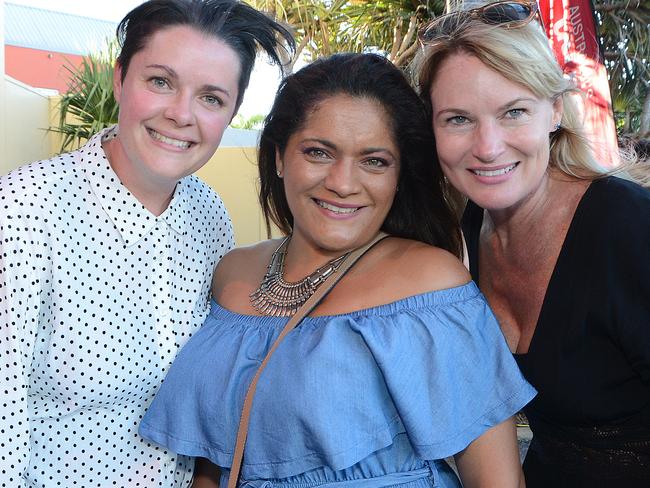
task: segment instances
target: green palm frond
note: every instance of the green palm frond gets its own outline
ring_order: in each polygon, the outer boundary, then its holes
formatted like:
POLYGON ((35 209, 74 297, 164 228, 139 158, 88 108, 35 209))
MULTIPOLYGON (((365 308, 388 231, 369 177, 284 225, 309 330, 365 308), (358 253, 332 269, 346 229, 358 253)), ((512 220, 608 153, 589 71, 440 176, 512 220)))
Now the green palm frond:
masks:
POLYGON ((412 57, 417 43, 416 34, 419 26, 444 10, 445 0, 430 0, 423 2, 408 0, 387 1, 335 0, 248 0, 250 4, 259 9, 274 13, 277 17, 293 27, 301 51, 308 61, 337 52, 354 52, 375 51, 384 52, 398 66, 404 66, 412 57))
POLYGON ((48 128, 49 130, 63 135, 61 147, 61 152, 68 151, 78 146, 97 132, 117 122, 118 114, 118 106, 113 95, 113 69, 117 51, 114 43, 108 43, 104 52, 84 57, 80 65, 76 67, 68 65, 64 67, 70 75, 70 79, 68 91, 62 95, 59 105, 60 114, 57 126, 48 128))
POLYGON ((246 118, 242 114, 237 114, 229 125, 233 128, 240 129, 261 129, 263 123, 266 116, 261 114, 256 114, 246 118))

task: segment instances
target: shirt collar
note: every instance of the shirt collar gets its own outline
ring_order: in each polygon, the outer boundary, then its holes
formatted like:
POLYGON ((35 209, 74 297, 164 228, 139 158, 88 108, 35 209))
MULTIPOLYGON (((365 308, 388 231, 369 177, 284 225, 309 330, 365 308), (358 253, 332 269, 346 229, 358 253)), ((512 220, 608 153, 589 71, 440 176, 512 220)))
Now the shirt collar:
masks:
POLYGON ((142 204, 122 183, 110 165, 102 146, 103 141, 117 136, 117 126, 113 126, 96 133, 79 151, 85 173, 94 194, 120 234, 127 247, 136 243, 154 228, 158 221, 162 220, 176 232, 183 235, 187 233, 187 215, 189 204, 187 185, 187 178, 183 178, 177 185, 171 201, 166 210, 158 218, 145 208, 142 204))

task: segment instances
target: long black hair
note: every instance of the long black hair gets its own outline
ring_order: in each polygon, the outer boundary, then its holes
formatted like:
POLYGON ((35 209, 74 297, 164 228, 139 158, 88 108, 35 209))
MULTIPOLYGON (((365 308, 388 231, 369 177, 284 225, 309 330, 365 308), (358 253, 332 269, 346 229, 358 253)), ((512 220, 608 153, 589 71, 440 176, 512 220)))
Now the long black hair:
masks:
POLYGON ((393 235, 425 242, 447 250, 460 257, 462 248, 458 221, 445 196, 442 172, 437 157, 429 113, 401 71, 383 57, 375 54, 351 54, 347 53, 317 60, 284 80, 281 84, 271 111, 266 118, 261 135, 258 160, 260 177, 260 202, 266 219, 267 231, 273 221, 284 233, 290 233, 293 226, 293 218, 286 199, 283 182, 276 174, 276 149, 283 155, 290 136, 301 129, 312 110, 332 96, 341 94, 375 100, 385 109, 391 122, 394 139, 399 147, 400 169, 397 194, 381 229, 393 235))

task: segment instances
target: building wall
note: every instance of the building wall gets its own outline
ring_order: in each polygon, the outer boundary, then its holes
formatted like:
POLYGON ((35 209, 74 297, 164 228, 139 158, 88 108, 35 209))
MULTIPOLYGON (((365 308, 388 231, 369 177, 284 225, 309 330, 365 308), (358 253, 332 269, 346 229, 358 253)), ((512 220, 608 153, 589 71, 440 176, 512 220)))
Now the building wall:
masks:
POLYGON ((231 217, 234 226, 236 245, 242 246, 251 244, 266 238, 266 229, 257 196, 258 184, 258 174, 256 162, 256 147, 220 147, 210 161, 197 172, 198 176, 212 187, 221 197, 231 217))
POLYGON ((82 56, 71 54, 66 54, 9 45, 5 45, 5 73, 13 78, 31 86, 41 88, 54 89, 62 93, 66 92, 68 87, 69 73, 64 66, 77 67, 82 63, 82 56))
MULTIPOLYGON (((5 127, 6 123, 5 119, 6 115, 6 93, 4 80, 5 76, 5 61, 4 50, 0 50, 0 65, 2 69, 0 80, 0 174, 2 174, 2 165, 6 158, 6 134, 5 127)), ((5 32, 5 0, 0 0, 0 41, 4 46, 5 32)))
POLYGON ((45 130, 50 124, 50 100, 48 96, 40 93, 18 81, 5 77, 4 81, 5 103, 4 117, 6 122, 4 127, 5 153, 0 163, 0 174, 3 174, 22 164, 50 157, 53 153, 53 137, 45 130))

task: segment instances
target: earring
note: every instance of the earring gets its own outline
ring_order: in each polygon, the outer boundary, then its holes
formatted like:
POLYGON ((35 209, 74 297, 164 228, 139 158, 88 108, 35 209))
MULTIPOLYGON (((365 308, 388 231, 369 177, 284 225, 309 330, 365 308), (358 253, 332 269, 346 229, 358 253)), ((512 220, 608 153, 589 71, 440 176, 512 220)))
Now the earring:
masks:
POLYGON ((282 175, 280 170, 276 170, 276 175, 280 178, 282 178, 282 175))
POLYGON ((559 122, 555 124, 553 132, 557 131, 561 128, 561 124, 559 122))

